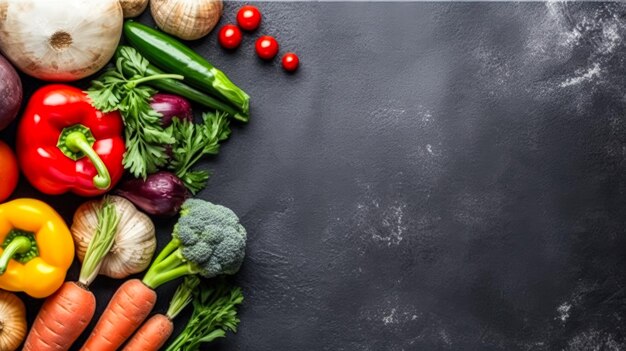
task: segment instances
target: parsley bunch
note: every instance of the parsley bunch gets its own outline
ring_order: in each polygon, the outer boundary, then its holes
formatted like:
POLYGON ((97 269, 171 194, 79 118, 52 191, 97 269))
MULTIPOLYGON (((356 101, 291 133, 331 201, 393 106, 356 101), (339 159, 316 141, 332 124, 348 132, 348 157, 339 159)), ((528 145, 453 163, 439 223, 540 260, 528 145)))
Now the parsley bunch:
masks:
POLYGON ((211 342, 219 338, 225 337, 227 331, 236 332, 238 325, 240 321, 237 315, 237 306, 241 304, 244 298, 241 288, 232 286, 220 279, 216 286, 212 287, 202 286, 194 291, 193 308, 192 315, 184 329, 181 333, 168 347, 165 351, 195 351, 200 349, 201 344, 211 342))
POLYGON ((205 170, 200 170, 192 171, 191 167, 195 164, 205 155, 214 155, 218 153, 220 147, 219 143, 225 140, 230 136, 231 132, 229 124, 228 114, 221 112, 203 114, 203 123, 195 123, 185 120, 174 118, 173 122, 168 131, 176 140, 172 148, 172 153, 170 162, 168 166, 184 183, 186 186, 194 195, 205 187, 210 174, 205 170))
POLYGON ((149 81, 163 79, 184 79, 182 75, 164 74, 150 75, 146 73, 149 62, 134 50, 126 50, 122 49, 114 67, 109 69, 105 73, 92 83, 87 92, 94 107, 104 112, 109 112, 119 110, 124 119, 125 127, 126 151, 123 162, 125 168, 137 178, 144 178, 149 174, 155 172, 167 163, 168 159, 166 152, 167 146, 174 144, 175 140, 171 129, 164 129, 161 124, 161 116, 150 107, 150 99, 156 93, 154 89, 143 84, 149 81), (123 63, 132 65, 135 69, 132 76, 124 72, 123 63))

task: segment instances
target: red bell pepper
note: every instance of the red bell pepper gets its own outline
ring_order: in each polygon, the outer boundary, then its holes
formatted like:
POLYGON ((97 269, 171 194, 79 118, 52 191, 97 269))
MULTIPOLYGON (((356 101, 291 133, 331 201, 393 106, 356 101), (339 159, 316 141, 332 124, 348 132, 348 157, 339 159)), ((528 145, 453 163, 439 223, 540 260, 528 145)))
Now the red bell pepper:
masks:
POLYGON ((123 120, 118 112, 104 113, 94 108, 83 91, 67 85, 49 85, 38 90, 31 98, 18 127, 17 142, 17 153, 20 166, 25 176, 33 186, 43 193, 54 195, 70 191, 83 196, 96 196, 104 193, 113 187, 122 177, 124 170, 122 162, 125 149, 123 133, 123 120))

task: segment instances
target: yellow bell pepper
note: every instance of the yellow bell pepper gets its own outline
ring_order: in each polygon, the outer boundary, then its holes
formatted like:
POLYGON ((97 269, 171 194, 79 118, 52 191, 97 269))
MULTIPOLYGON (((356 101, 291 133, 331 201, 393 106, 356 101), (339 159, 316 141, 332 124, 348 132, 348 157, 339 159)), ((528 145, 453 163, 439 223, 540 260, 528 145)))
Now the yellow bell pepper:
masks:
POLYGON ((64 282, 66 274, 74 258, 74 246, 70 231, 64 221, 58 213, 45 203, 32 199, 18 199, 0 205, 0 289, 12 291, 21 291, 36 298, 44 298, 55 292, 64 282))

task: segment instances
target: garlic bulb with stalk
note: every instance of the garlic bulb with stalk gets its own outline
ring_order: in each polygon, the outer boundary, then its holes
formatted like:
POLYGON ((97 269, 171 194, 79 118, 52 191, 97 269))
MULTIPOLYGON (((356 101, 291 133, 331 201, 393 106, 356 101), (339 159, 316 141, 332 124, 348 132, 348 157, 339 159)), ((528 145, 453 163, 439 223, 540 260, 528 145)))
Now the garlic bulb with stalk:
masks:
POLYGON ((145 10, 150 0, 119 0, 123 10, 124 18, 129 18, 136 17, 142 14, 145 10))
POLYGON ((7 351, 13 351, 18 349, 26 335, 27 327, 25 306, 21 300, 15 295, 11 293, 3 291, 0 291, 0 350, 7 351))
POLYGON ((150 5, 152 15, 158 27, 165 32, 173 35, 185 40, 193 40, 201 38, 205 36, 216 26, 222 14, 223 6, 222 0, 151 0, 150 5))
MULTIPOLYGON (((109 196, 110 201, 116 208, 119 219, 114 244, 110 251, 103 260, 100 270, 100 274, 117 279, 124 278, 132 274, 138 273, 146 269, 149 265, 156 248, 155 226, 148 216, 137 210, 131 202, 119 196, 109 196)), ((82 262, 88 246, 96 231, 98 223, 97 214, 103 200, 92 200, 81 205, 77 210, 71 227, 71 231, 75 244, 78 258, 82 262)))
POLYGON ((118 0, 56 0, 52 1, 34 0, 0 0, 0 49, 13 64, 24 73, 43 80, 54 81, 73 81, 92 75, 106 65, 114 54, 122 34, 123 20, 122 9, 118 0))

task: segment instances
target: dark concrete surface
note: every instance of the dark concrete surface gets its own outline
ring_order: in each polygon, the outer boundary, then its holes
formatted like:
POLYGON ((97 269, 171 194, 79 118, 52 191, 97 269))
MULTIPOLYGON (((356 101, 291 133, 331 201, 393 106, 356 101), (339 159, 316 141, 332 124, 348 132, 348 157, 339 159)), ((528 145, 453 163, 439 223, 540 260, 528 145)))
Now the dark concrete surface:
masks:
MULTIPOLYGON (((364 3, 258 2, 265 17, 260 32, 246 36, 242 48, 230 54, 216 46, 215 33, 191 45, 251 94, 253 115, 250 125, 238 127, 218 157, 202 164, 216 173, 200 197, 229 206, 239 214, 250 235, 247 262, 235 281, 244 288, 246 300, 241 310, 240 331, 206 350, 304 351, 313 350, 626 350, 626 215, 625 28, 626 5, 609 3, 364 3), (292 50, 299 54, 303 65, 295 75, 284 74, 277 62, 261 63, 253 54, 253 38, 262 33, 276 35, 283 51, 292 50)), ((15 196, 38 196, 57 206, 68 220, 82 200, 71 195, 52 198, 39 195, 23 181, 15 196)), ((101 310, 119 282, 102 278, 94 286, 101 310)), ((168 240, 173 221, 157 221, 161 246, 168 240)), ((161 289, 158 311, 163 311, 174 284, 161 289)), ((222 23, 233 20, 238 3, 228 3, 222 23)), ((31 319, 41 301, 27 299, 31 319)), ((25 78, 26 91, 31 92, 38 83, 25 78)), ((0 136, 12 141, 13 127, 0 136)), ((76 266, 68 277, 77 278, 76 266)))

